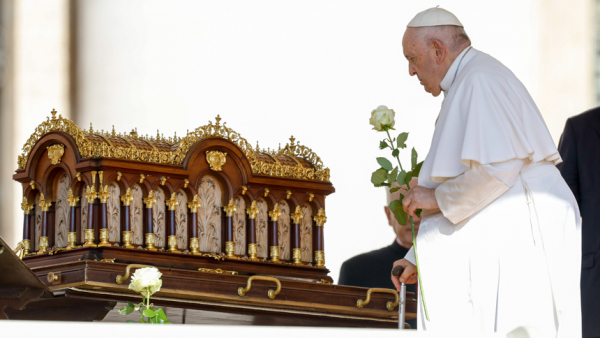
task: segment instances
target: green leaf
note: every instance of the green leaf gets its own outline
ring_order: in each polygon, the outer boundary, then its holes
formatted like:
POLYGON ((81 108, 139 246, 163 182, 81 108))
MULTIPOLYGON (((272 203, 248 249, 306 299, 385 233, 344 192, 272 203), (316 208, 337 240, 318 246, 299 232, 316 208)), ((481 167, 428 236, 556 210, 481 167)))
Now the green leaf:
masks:
POLYGON ((392 183, 396 181, 398 172, 398 168, 396 166, 392 172, 387 175, 387 181, 390 183, 392 183))
POLYGON ((380 164, 382 168, 387 170, 390 171, 394 168, 393 167, 390 161, 383 157, 378 157, 377 160, 378 163, 380 164))
POLYGON ((393 193, 399 190, 401 188, 398 187, 394 187, 396 188, 392 188, 390 189, 390 193, 393 193))
POLYGON ((157 320, 156 323, 163 324, 165 323, 165 320, 161 319, 163 318, 157 317, 156 316, 157 320))
POLYGON ((371 182, 377 187, 381 186, 382 183, 387 179, 387 175, 388 171, 382 168, 381 168, 372 173, 371 182))
POLYGON ((147 309, 143 311, 143 315, 146 317, 154 317, 156 315, 154 311, 150 309, 147 309))
POLYGON ((399 155, 399 149, 394 149, 392 153, 393 156, 396 157, 399 155))
POLYGON ((132 302, 128 301, 127 300, 128 306, 132 307, 136 307, 135 306, 132 302))
POLYGON ((384 141, 380 141, 379 149, 380 147, 380 149, 384 149, 388 147, 388 144, 384 141))
POLYGON ((390 183, 384 182, 379 186, 385 186, 389 187, 392 185, 390 183))
POLYGON ((167 317, 163 310, 164 309, 158 309, 158 311, 156 311, 156 315, 160 318, 162 318, 165 322, 167 319, 167 317))
POLYGON ((401 186, 405 184, 405 179, 407 174, 406 171, 402 170, 398 175, 397 180, 398 184, 401 186))
POLYGON ((401 195, 399 200, 395 200, 391 202, 389 207, 398 221, 400 225, 404 225, 406 224, 408 219, 408 215, 404 211, 402 205, 402 201, 404 197, 405 196, 401 195))
POLYGON ((405 143, 408 137, 408 133, 405 132, 398 135, 397 143, 397 147, 402 149, 406 148, 406 144, 405 143))
POLYGON ((422 209, 416 209, 415 214, 416 212, 417 217, 421 218, 421 215, 422 209))
POLYGON ((123 315, 127 315, 133 312, 134 311, 134 307, 130 306, 125 306, 118 310, 119 314, 123 315))
POLYGON ((410 182, 413 177, 413 172, 411 171, 407 173, 405 180, 406 183, 404 184, 408 184, 410 187, 410 182))
POLYGON ((166 321, 165 324, 172 324, 172 322, 168 321, 166 321))
POLYGON ((414 170, 417 164, 417 159, 418 155, 417 152, 413 146, 411 156, 411 169, 413 169, 414 170))
POLYGON ((127 320, 126 323, 138 323, 135 321, 131 320, 127 320))
POLYGON ((421 168, 423 164, 423 161, 422 161, 418 163, 412 171, 413 173, 413 177, 418 177, 420 173, 421 168))

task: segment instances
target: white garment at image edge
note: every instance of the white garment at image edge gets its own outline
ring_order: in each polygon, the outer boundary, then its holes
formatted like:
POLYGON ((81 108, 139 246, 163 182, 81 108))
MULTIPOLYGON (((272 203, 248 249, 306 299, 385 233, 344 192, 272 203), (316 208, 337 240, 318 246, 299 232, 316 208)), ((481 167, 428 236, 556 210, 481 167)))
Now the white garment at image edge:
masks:
MULTIPOLYGON (((581 259, 581 222, 576 200, 555 166, 561 159, 540 113, 526 89, 510 70, 489 55, 468 47, 456 59, 441 83, 445 95, 430 149, 419 176, 419 185, 436 189, 436 197, 442 213, 423 217, 417 238, 417 245, 423 290, 430 321, 425 320, 421 296, 418 315, 419 330, 447 331, 471 329, 486 332, 508 332, 520 326, 537 327, 545 337, 581 337, 581 318, 579 286, 581 259)), ((410 250, 405 259, 415 263, 414 250, 410 250)))

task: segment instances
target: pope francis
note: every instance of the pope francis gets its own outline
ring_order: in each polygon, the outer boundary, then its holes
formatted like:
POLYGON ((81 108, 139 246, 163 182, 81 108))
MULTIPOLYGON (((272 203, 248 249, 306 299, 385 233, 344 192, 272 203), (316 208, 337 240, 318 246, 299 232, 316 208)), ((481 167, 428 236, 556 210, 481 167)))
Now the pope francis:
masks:
MULTIPOLYGON (((416 75, 426 91, 435 96, 444 93, 444 100, 437 119, 431 147, 420 172, 418 185, 407 193, 403 202, 404 209, 412 216, 417 209, 423 209, 421 225, 416 241, 423 291, 429 316, 426 320, 421 296, 418 317, 419 329, 431 331, 473 330, 481 332, 507 332, 521 326, 533 327, 545 337, 581 337, 581 317, 579 288, 581 247, 581 225, 576 200, 555 166, 561 159, 539 111, 525 87, 507 67, 489 55, 473 48, 462 24, 452 13, 440 8, 432 8, 418 14, 409 23, 402 42, 411 77, 416 75)), ((406 266, 399 282, 413 283, 417 281, 414 250, 410 250, 404 259, 394 263, 406 266)), ((399 287, 398 279, 392 277, 393 282, 399 287)))

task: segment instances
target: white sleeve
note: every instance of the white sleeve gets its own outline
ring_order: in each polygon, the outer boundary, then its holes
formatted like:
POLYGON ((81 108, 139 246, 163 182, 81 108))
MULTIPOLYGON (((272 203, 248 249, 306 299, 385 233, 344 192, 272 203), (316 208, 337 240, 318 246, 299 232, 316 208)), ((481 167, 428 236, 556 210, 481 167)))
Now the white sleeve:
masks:
POLYGON ((415 246, 411 247, 407 253, 404 258, 405 259, 412 263, 414 265, 416 265, 416 261, 414 251, 414 247, 415 246))
POLYGON ((476 161, 471 161, 471 167, 462 174, 452 179, 447 180, 437 187, 435 191, 436 199, 440 209, 446 218, 448 218, 452 223, 456 224, 468 218, 488 205, 507 191, 514 185, 523 166, 526 162, 520 158, 507 161, 482 165, 476 161))

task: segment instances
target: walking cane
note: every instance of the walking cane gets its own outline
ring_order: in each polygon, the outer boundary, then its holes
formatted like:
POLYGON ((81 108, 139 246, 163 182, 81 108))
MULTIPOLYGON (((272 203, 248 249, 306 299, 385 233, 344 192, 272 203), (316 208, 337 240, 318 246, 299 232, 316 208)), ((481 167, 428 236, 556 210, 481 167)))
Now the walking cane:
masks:
MULTIPOLYGON (((400 330, 404 330, 405 314, 405 309, 406 291, 406 287, 405 283, 401 283, 401 286, 399 294, 399 322, 398 327, 400 330)), ((395 265, 392 270, 392 275, 399 278, 404 271, 404 267, 400 265, 395 265)))

